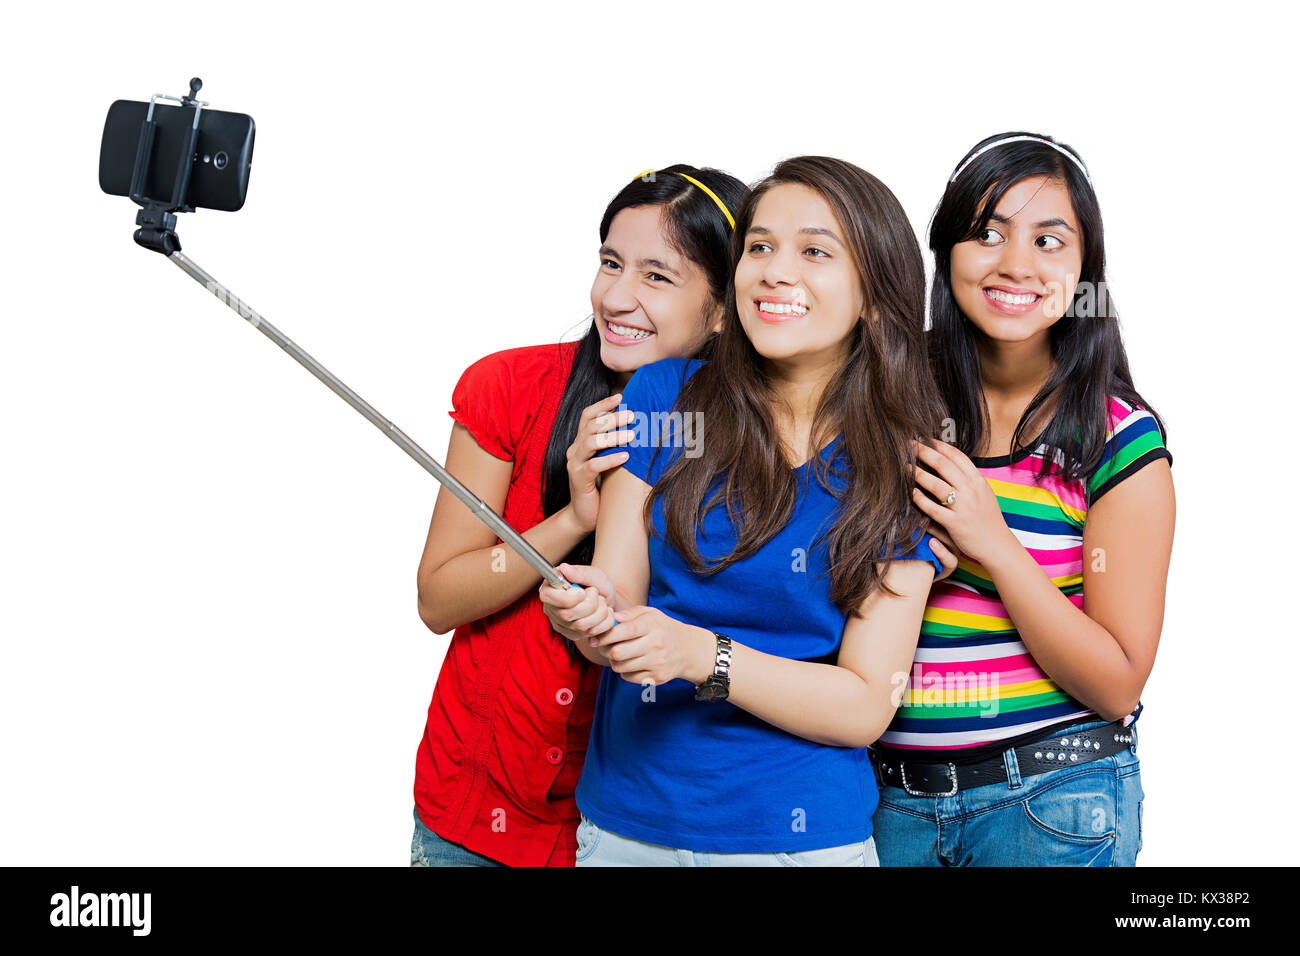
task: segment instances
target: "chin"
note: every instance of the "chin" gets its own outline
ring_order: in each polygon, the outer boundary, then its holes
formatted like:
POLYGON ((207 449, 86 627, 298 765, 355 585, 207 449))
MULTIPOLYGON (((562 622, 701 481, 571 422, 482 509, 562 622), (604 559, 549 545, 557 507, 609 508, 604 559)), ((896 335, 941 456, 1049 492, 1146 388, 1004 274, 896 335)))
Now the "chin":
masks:
POLYGON ((1032 340, 1046 333, 1050 327, 1050 323, 1040 325, 1037 321, 1032 326, 1021 323, 1002 321, 986 322, 977 327, 986 338, 999 342, 1010 344, 1018 344, 1032 340))
MULTIPOLYGON (((616 372, 633 372, 639 365, 628 360, 625 352, 602 341, 600 355, 602 363, 610 370, 616 372)), ((645 361, 653 361, 652 358, 645 361)))
POLYGON ((778 346, 768 342, 762 349, 755 344, 755 351, 763 358, 770 361, 786 361, 806 353, 805 349, 801 349, 796 345, 782 345, 778 346))

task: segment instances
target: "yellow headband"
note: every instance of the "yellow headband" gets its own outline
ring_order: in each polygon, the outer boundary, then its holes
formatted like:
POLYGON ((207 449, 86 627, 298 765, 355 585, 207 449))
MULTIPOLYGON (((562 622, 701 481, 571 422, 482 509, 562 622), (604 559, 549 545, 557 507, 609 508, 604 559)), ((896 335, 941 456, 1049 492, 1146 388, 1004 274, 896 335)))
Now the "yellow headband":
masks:
MULTIPOLYGON (((699 188, 715 202, 726 218, 733 232, 735 225, 734 218, 720 198, 710 189, 700 181, 686 174, 679 172, 675 174, 680 176, 699 188)), ((651 168, 638 173, 634 180, 639 179, 650 173, 654 173, 655 169, 651 168)))

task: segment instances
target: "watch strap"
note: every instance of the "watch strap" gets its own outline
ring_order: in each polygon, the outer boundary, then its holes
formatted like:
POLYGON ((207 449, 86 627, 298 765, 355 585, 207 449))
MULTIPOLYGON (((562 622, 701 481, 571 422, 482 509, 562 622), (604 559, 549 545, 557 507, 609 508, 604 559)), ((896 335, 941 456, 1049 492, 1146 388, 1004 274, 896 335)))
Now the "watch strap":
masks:
POLYGON ((696 686, 696 700, 705 701, 714 701, 725 700, 729 693, 732 652, 732 643, 729 636, 717 632, 713 632, 717 642, 714 669, 704 683, 696 686))

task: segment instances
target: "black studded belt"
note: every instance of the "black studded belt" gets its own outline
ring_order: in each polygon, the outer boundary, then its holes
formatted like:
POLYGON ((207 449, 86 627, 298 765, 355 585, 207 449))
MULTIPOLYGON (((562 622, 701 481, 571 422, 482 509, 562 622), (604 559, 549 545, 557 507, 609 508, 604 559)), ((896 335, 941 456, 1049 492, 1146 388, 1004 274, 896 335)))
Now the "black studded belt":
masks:
MULTIPOLYGON (((1008 781, 1004 751, 978 762, 962 763, 935 760, 932 756, 910 756, 911 752, 877 746, 870 749, 877 780, 883 785, 901 788, 913 796, 928 797, 953 796, 957 791, 1008 781)), ((1121 720, 1103 726, 1063 734, 1057 733, 1013 748, 1021 777, 1084 763, 1115 754, 1129 747, 1133 737, 1121 720)))

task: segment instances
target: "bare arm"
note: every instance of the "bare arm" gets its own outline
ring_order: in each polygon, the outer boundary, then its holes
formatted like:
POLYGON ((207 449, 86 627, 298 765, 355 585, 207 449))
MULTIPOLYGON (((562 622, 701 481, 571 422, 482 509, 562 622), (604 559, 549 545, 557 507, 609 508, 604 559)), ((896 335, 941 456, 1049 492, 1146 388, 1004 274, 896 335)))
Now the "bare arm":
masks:
POLYGON ((1107 492, 1088 512, 1083 535, 1084 608, 1081 612, 1046 576, 1031 555, 1016 540, 994 553, 985 565, 1025 645, 1043 670, 1064 690, 1105 719, 1115 720, 1133 711, 1152 668, 1161 631, 1175 520, 1174 488, 1167 460, 1150 463, 1107 492))
POLYGON ((651 486, 625 468, 619 467, 607 475, 602 488, 602 496, 597 523, 593 564, 608 573, 616 594, 613 610, 646 604, 650 575, 648 538, 642 516, 644 504, 651 490, 651 486))
MULTIPOLYGON (((435 633, 445 633, 464 623, 491 615, 539 584, 541 577, 531 566, 505 545, 450 492, 440 487, 417 574, 418 609, 422 621, 435 633)), ((499 459, 483 449, 463 425, 454 426, 444 467, 496 512, 503 510, 513 468, 512 462, 499 459)), ((589 533, 578 522, 571 507, 563 508, 522 535, 550 561, 559 561, 589 533)))
MULTIPOLYGON (((817 664, 770 655, 733 641, 730 702, 786 731, 825 744, 859 748, 875 741, 886 728, 896 709, 895 691, 906 679, 914 654, 935 568, 925 560, 893 561, 885 578, 898 597, 878 589, 860 606, 861 618, 849 618, 843 635, 838 665, 817 664)), ((661 683, 680 677, 697 684, 705 681, 714 668, 716 637, 706 629, 675 620, 653 608, 644 607, 649 585, 648 547, 640 510, 651 487, 622 468, 610 474, 603 489, 594 560, 608 575, 616 594, 617 628, 602 630, 598 649, 607 652, 611 668, 632 683, 661 683)), ((934 552, 954 568, 957 559, 936 542, 934 552)), ((602 622, 592 621, 593 632, 602 622)))
MULTIPOLYGON (((510 604, 542 581, 539 573, 503 543, 454 496, 442 488, 439 493, 417 576, 418 609, 422 620, 437 633, 443 633, 469 621, 480 619, 510 604)), ((615 394, 586 407, 580 415, 576 436, 565 453, 570 499, 567 505, 521 535, 550 562, 557 562, 595 529, 602 475, 628 458, 624 452, 597 458, 597 451, 630 439, 635 433, 618 429, 632 419, 631 411, 616 411, 621 395, 615 394)), ((463 425, 454 426, 445 467, 496 512, 503 511, 514 463, 499 459, 482 448, 463 425)))
MULTIPOLYGON (((934 567, 925 560, 897 560, 891 563, 885 579, 898 596, 890 595, 879 588, 860 606, 861 618, 850 617, 845 627, 837 665, 788 660, 733 642, 729 702, 786 731, 828 746, 863 747, 875 742, 886 729, 897 708, 898 691, 906 681, 914 657, 927 598, 934 578, 934 567)), ((695 684, 703 683, 714 669, 716 640, 712 632, 694 627, 693 648, 683 677, 695 684)), ((613 661, 617 645, 609 650, 613 661)))
POLYGON ((955 506, 944 508, 915 490, 913 499, 924 512, 947 529, 959 548, 989 571, 1000 598, 1024 645, 1039 665, 1063 690, 1107 720, 1117 719, 1133 711, 1152 667, 1163 620, 1163 605, 1174 530, 1175 506, 1171 472, 1167 460, 1152 461, 1111 489, 1087 511, 1083 537, 1084 609, 1080 610, 1052 582, 1006 524, 993 488, 963 452, 938 440, 932 449, 918 444, 918 457, 939 473, 916 472, 917 484, 942 499, 950 489, 956 492, 955 506))
POLYGON ((609 663, 607 648, 590 644, 590 637, 609 631, 615 623, 612 611, 643 604, 647 598, 649 581, 648 540, 641 516, 643 504, 651 486, 621 466, 606 474, 602 483, 593 566, 586 568, 565 565, 560 568, 568 580, 590 586, 583 590, 560 591, 543 583, 538 593, 554 629, 575 643, 578 650, 592 662, 606 667, 609 663))

